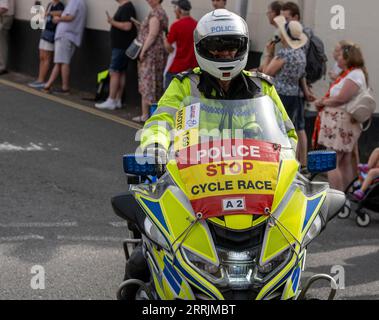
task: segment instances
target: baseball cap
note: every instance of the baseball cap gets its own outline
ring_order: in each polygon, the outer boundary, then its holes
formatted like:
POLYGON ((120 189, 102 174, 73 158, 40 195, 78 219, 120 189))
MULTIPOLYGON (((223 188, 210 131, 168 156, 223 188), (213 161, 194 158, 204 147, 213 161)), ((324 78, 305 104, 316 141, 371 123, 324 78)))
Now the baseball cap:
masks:
POLYGON ((175 1, 172 1, 172 4, 176 5, 181 9, 186 11, 190 11, 192 8, 190 1, 186 0, 179 0, 175 1))

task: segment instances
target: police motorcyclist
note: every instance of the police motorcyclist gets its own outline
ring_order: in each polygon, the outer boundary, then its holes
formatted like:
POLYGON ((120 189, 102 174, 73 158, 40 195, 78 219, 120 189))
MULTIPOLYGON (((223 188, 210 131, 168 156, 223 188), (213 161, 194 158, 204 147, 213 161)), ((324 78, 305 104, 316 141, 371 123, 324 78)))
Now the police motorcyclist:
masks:
POLYGON ((195 52, 199 67, 189 72, 181 73, 175 77, 159 102, 157 110, 154 114, 145 124, 141 139, 141 149, 152 149, 168 150, 171 143, 170 138, 170 132, 174 127, 176 113, 185 97, 189 97, 225 100, 234 100, 251 99, 261 94, 270 96, 279 109, 282 116, 287 134, 290 139, 293 149, 296 150, 297 136, 293 126, 277 93, 272 83, 271 78, 263 74, 244 71, 247 63, 249 50, 249 36, 247 24, 241 17, 224 9, 218 9, 203 16, 200 20, 194 33, 195 47, 195 52))
MULTIPOLYGON (((231 100, 251 99, 261 94, 270 96, 277 106, 283 119, 287 133, 294 151, 296 150, 297 136, 293 125, 289 118, 269 77, 259 73, 251 73, 243 70, 247 63, 249 48, 249 37, 247 24, 241 17, 224 9, 219 9, 205 15, 200 20, 194 33, 195 47, 195 52, 199 67, 189 72, 182 73, 176 76, 159 102, 156 112, 146 123, 142 135, 141 146, 143 150, 152 149, 160 153, 168 150, 171 142, 170 131, 175 127, 175 116, 185 97, 204 97, 208 99, 231 100)), ((133 253, 127 263, 125 279, 136 278, 147 282, 146 263, 143 257, 140 245, 133 253)))

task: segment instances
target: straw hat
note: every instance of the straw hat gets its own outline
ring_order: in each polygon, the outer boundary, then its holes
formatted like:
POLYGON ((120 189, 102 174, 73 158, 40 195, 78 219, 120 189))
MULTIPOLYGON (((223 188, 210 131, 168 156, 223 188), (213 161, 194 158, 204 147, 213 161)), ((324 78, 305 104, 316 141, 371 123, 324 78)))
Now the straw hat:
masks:
POLYGON ((303 27, 300 22, 296 21, 293 21, 287 22, 284 16, 277 16, 274 20, 278 27, 282 35, 290 47, 294 49, 298 49, 302 47, 308 42, 308 38, 303 31, 303 27))

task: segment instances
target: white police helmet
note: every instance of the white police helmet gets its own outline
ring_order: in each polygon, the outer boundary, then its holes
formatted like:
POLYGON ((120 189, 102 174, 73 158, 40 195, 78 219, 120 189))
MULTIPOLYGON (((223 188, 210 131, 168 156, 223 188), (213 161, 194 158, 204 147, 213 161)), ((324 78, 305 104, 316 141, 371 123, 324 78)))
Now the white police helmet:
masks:
POLYGON ((218 9, 203 16, 198 23, 194 34, 195 52, 196 58, 201 69, 207 72, 218 79, 226 81, 232 79, 238 75, 246 66, 248 58, 249 46, 249 36, 248 27, 244 19, 237 15, 225 9, 218 9), (225 49, 238 50, 234 59, 216 58, 209 51, 224 51, 225 49))

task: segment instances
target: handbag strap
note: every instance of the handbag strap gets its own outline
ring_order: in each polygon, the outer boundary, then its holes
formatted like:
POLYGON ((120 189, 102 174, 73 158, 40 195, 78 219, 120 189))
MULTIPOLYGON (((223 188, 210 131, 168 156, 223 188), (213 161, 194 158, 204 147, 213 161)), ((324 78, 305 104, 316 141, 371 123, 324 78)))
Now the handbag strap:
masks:
POLYGON ((364 132, 369 131, 367 130, 371 127, 372 121, 372 117, 367 121, 367 124, 364 128, 362 123, 361 125, 361 129, 363 133, 364 132))
POLYGON ((53 5, 51 1, 48 5, 46 12, 46 16, 48 16, 50 14, 52 7, 52 6, 53 5))

